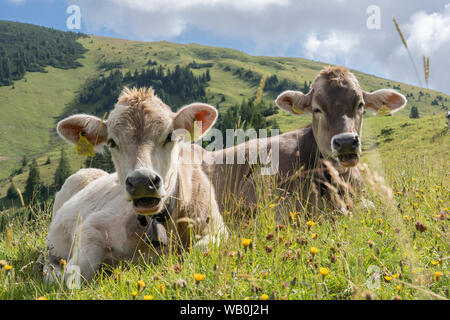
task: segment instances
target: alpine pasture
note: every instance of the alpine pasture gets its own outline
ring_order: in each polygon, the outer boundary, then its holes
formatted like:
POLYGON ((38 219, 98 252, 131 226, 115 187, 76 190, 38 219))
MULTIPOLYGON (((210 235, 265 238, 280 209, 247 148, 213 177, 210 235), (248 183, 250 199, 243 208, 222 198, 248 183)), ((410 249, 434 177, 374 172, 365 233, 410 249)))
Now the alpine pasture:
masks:
MULTIPOLYGON (((5 198, 11 182, 23 193, 29 170, 29 165, 21 167, 21 159, 24 155, 37 161, 42 183, 50 184, 53 179, 63 146, 73 172, 88 165, 84 157, 76 155, 72 147, 64 145, 55 134, 55 120, 66 112, 87 79, 109 74, 108 63, 114 63, 124 73, 145 68, 150 59, 165 69, 196 63, 191 70, 198 77, 208 69, 211 77, 205 92, 207 103, 217 106, 222 115, 230 108, 256 95, 261 76, 290 80, 301 87, 310 81, 325 64, 304 59, 255 57, 234 50, 196 45, 183 45, 164 42, 148 43, 90 36, 76 40, 88 50, 80 60, 82 67, 64 70, 49 66, 45 68, 47 72, 28 72, 12 85, 0 87, 0 299, 303 299, 449 299, 449 171, 449 135, 445 119, 450 97, 442 93, 364 74, 354 70, 364 90, 374 90, 388 86, 397 89, 409 99, 405 109, 391 116, 365 115, 363 127, 361 167, 365 181, 365 195, 375 206, 366 208, 356 200, 352 212, 346 215, 330 210, 314 215, 309 212, 296 212, 289 201, 276 195, 278 190, 259 186, 260 199, 255 215, 245 215, 245 208, 221 212, 230 235, 228 240, 206 252, 188 251, 161 256, 159 262, 121 263, 116 267, 104 266, 93 280, 77 289, 70 289, 63 283, 49 285, 45 283, 37 260, 44 247, 52 212, 52 200, 24 202, 5 198), (409 119, 411 106, 417 106, 420 118, 409 119), (287 214, 278 218, 274 212, 281 208, 287 214)), ((310 123, 310 113, 295 118, 281 111, 267 117, 276 121, 283 133, 310 123)), ((263 91, 262 99, 268 106, 279 92, 263 91)))

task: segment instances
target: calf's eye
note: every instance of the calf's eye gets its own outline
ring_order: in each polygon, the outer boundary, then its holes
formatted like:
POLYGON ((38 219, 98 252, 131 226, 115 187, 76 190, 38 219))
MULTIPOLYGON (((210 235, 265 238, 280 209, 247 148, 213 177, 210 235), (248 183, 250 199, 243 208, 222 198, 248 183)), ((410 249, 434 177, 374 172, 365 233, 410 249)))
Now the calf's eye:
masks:
POLYGON ((163 144, 163 145, 167 145, 168 143, 172 142, 172 133, 174 132, 172 132, 168 134, 163 144))
POLYGON ((360 102, 358 106, 359 109, 363 109, 364 107, 364 103, 362 102, 360 102))
POLYGON ((110 139, 107 141, 107 145, 111 148, 115 148, 117 146, 116 142, 112 139, 110 139))
POLYGON ((319 114, 323 112, 319 109, 317 108, 312 111, 317 114, 319 114))

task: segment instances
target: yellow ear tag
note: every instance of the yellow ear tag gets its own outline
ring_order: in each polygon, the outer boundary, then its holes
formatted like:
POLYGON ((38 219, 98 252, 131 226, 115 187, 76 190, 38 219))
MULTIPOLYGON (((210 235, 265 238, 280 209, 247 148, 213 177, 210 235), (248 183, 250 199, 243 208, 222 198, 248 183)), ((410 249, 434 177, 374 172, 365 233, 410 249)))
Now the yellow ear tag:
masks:
POLYGON ((385 105, 384 103, 382 107, 378 109, 377 114, 377 116, 385 116, 390 115, 391 111, 387 106, 386 103, 385 105))
POLYGON ((87 156, 95 156, 94 147, 88 140, 86 137, 86 133, 84 132, 80 132, 79 135, 80 139, 79 140, 75 145, 75 150, 78 155, 87 156))
POLYGON ((304 113, 303 110, 297 108, 296 105, 292 105, 291 110, 296 114, 300 115, 304 113))
POLYGON ((190 130, 190 142, 195 141, 200 137, 201 133, 201 128, 198 124, 197 125, 198 121, 194 121, 194 123, 190 130))

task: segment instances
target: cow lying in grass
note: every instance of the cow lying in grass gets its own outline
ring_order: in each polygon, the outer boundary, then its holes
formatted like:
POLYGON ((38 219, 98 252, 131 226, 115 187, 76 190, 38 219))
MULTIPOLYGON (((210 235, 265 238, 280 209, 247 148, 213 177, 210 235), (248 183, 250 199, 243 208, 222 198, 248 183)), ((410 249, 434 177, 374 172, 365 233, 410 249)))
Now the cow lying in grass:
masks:
POLYGON ((191 154, 192 145, 182 142, 185 133, 191 131, 195 121, 202 121, 202 134, 213 125, 217 117, 216 108, 205 104, 191 104, 174 113, 154 94, 152 89, 131 89, 125 88, 107 120, 102 123, 100 119, 90 115, 74 115, 59 122, 57 128, 59 134, 70 143, 76 144, 82 135, 97 149, 102 149, 105 144, 109 146, 117 173, 109 174, 97 169, 84 169, 69 177, 56 196, 52 220, 47 240, 51 264, 47 264, 44 272, 49 280, 53 280, 54 274, 61 275, 59 261, 64 258, 67 262, 66 270, 77 268, 84 279, 90 280, 103 262, 111 263, 120 260, 134 260, 142 255, 150 257, 154 251, 151 244, 162 244, 163 249, 168 243, 168 235, 172 233, 184 248, 188 248, 192 243, 203 248, 211 241, 215 241, 227 235, 215 198, 214 189, 199 165, 185 163, 181 161, 183 153, 191 154))
POLYGON ((362 182, 357 166, 361 152, 361 138, 363 113, 366 108, 376 112, 386 104, 390 112, 398 111, 406 105, 406 99, 402 94, 390 89, 383 89, 372 92, 363 91, 354 75, 343 67, 326 67, 316 77, 308 94, 297 91, 286 91, 277 96, 276 103, 278 107, 294 115, 299 115, 306 111, 312 113, 312 125, 274 137, 252 140, 227 149, 211 152, 205 152, 203 168, 212 179, 221 209, 228 210, 235 200, 251 208, 258 202, 259 193, 268 189, 264 182, 260 185, 256 186, 260 173, 260 168, 247 163, 237 164, 237 154, 244 154, 247 160, 257 144, 258 148, 280 153, 275 188, 283 192, 297 193, 302 202, 312 200, 311 194, 313 190, 319 200, 312 204, 316 207, 323 207, 323 200, 331 199, 329 192, 332 188, 333 176, 342 186, 346 184, 360 186, 362 182), (229 194, 234 194, 237 199, 228 201, 229 194), (228 159, 234 159, 234 163, 226 163, 228 159), (328 169, 321 160, 327 160, 328 169), (272 147, 277 144, 277 148, 272 147))

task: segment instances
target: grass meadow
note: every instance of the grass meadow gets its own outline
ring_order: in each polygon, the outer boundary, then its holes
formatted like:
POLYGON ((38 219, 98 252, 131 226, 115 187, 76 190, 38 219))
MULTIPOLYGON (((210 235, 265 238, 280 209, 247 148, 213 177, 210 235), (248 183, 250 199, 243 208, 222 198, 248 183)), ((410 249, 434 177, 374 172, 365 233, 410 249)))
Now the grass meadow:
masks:
POLYGON ((449 266, 450 262, 449 241, 449 135, 442 114, 414 120, 401 117, 374 117, 365 119, 363 143, 363 173, 366 182, 365 195, 376 207, 366 208, 357 200, 351 213, 346 215, 329 209, 314 215, 306 211, 295 212, 290 200, 277 196, 275 188, 260 187, 261 196, 256 215, 244 216, 245 207, 222 213, 230 232, 230 238, 207 252, 189 251, 162 256, 157 263, 143 261, 135 264, 123 262, 114 267, 104 266, 94 279, 77 289, 68 289, 64 284, 46 285, 35 261, 45 246, 45 239, 51 216, 51 203, 6 210, 1 213, 0 231, 0 299, 200 299, 450 299, 449 266), (276 211, 285 211, 286 215, 277 215, 276 211))

